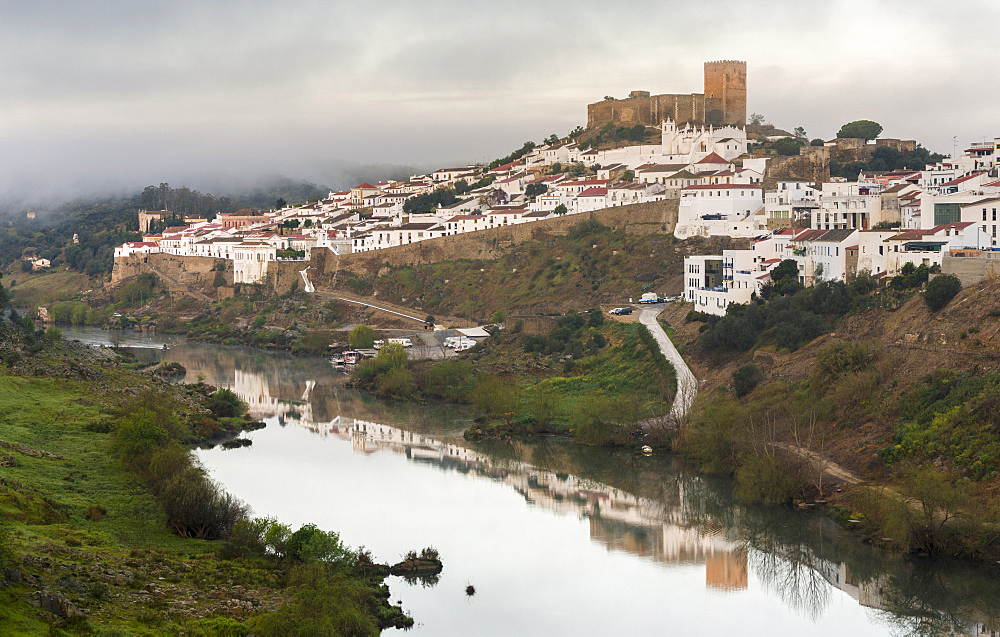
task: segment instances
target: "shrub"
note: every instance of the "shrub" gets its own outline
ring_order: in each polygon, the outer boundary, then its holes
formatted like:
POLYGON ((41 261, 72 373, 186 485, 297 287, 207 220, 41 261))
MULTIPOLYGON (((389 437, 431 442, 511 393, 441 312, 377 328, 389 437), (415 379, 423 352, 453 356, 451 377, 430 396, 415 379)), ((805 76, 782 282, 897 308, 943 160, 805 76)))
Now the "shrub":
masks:
POLYGON ((375 382, 376 386, 375 393, 379 396, 385 398, 405 399, 411 396, 415 389, 415 384, 411 372, 404 368, 396 367, 387 373, 378 377, 375 382))
POLYGON ((390 365, 395 369, 406 369, 408 361, 406 349, 403 345, 396 343, 387 343, 381 347, 376 357, 377 361, 384 361, 390 365))
POLYGON ((190 468, 172 477, 164 487, 159 499, 167 517, 168 526, 183 537, 211 540, 226 538, 239 520, 246 517, 249 509, 245 504, 231 495, 220 490, 216 484, 207 478, 202 469, 195 467, 190 468))
POLYGON ((267 547, 264 538, 271 522, 267 519, 261 518, 241 518, 235 523, 224 544, 219 550, 219 555, 226 559, 256 556, 264 556, 267 547))
POLYGON ((100 521, 107 512, 107 510, 100 506, 90 505, 87 510, 85 516, 88 520, 95 522, 100 521))
POLYGON ((928 282, 924 295, 925 302, 931 311, 935 312, 945 307, 957 294, 961 289, 961 283, 956 276, 948 274, 943 274, 937 276, 928 282))
POLYGON ((735 493, 740 500, 746 503, 778 504, 790 500, 795 488, 795 481, 787 475, 782 467, 774 458, 765 456, 751 456, 744 459, 735 472, 735 478, 736 482, 735 493))
POLYGON ((755 364, 751 362, 743 365, 733 372, 733 379, 735 392, 737 397, 741 397, 751 392, 763 379, 763 374, 755 364))
POLYGON ((245 410, 245 405, 234 392, 225 388, 219 388, 209 398, 207 406, 214 416, 218 418, 240 416, 245 410))
POLYGON ((313 524, 305 524, 287 538, 286 551, 288 557, 303 562, 321 561, 348 563, 353 556, 342 543, 337 533, 323 531, 313 524))
POLYGON ((134 412, 120 419, 114 433, 112 448, 113 452, 127 463, 133 463, 140 457, 150 452, 158 445, 167 439, 168 431, 157 423, 156 414, 148 409, 139 409, 134 412))
POLYGON ((499 419, 502 415, 509 422, 518 406, 519 397, 517 388, 513 383, 507 380, 493 376, 484 376, 476 385, 473 393, 475 406, 492 419, 499 419))
POLYGON ((62 340, 63 335, 60 329, 55 327, 49 327, 46 331, 46 339, 51 342, 57 342, 62 340))

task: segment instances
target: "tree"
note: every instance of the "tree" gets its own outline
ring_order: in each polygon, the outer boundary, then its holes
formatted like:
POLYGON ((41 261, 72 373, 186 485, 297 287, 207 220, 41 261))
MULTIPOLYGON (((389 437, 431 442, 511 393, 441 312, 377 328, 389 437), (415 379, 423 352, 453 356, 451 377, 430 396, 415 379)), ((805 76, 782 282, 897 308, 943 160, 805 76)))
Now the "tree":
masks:
POLYGON ((791 259, 785 259, 772 269, 770 273, 770 278, 776 284, 780 284, 784 278, 789 277, 794 281, 798 281, 798 265, 796 261, 791 259))
POLYGON ((499 309, 494 312, 491 318, 492 322, 496 324, 501 324, 505 322, 507 315, 506 310, 499 309))
POLYGON ((876 138, 881 134, 883 127, 879 124, 870 120, 857 120, 846 124, 841 127, 837 134, 837 138, 862 138, 868 141, 876 138))
POLYGON ((546 144, 550 145, 558 143, 560 139, 558 135, 554 133, 552 133, 542 141, 546 144))
POLYGON ((937 276, 928 282, 924 295, 925 302, 931 311, 935 312, 945 307, 957 294, 961 290, 962 286, 960 281, 956 276, 948 274, 943 274, 937 276))
POLYGON ((763 115, 758 113, 752 113, 749 120, 749 124, 752 126, 763 126, 765 121, 763 115))
POLYGON ((372 347, 376 338, 376 333, 374 329, 365 324, 359 324, 350 331, 348 338, 350 346, 355 349, 367 349, 372 347))
POLYGON ((525 196, 530 199, 547 192, 548 188, 545 184, 541 183, 532 183, 528 184, 525 190, 525 196))
POLYGON ((788 156, 800 155, 800 149, 804 144, 802 140, 790 137, 786 137, 776 141, 774 144, 775 149, 779 155, 788 156))
POLYGON ((825 145, 825 141, 823 139, 819 138, 815 138, 810 141, 810 146, 819 147, 819 146, 823 146, 825 145))
POLYGON ((567 214, 568 210, 565 204, 559 204, 553 211, 555 215, 561 216, 567 214))
POLYGON ((428 315, 425 319, 425 324, 431 326, 435 325, 435 317, 432 315, 428 315))
POLYGON ((805 129, 801 126, 797 126, 793 131, 794 135, 798 138, 803 139, 808 138, 805 129))
POLYGON ((279 197, 275 202, 275 208, 277 209, 281 209, 285 208, 288 204, 286 200, 282 197, 279 197))
POLYGON ((635 174, 633 170, 624 170, 622 179, 627 182, 631 182, 635 179, 635 174))
POLYGON ((759 368, 753 363, 747 363, 742 366, 733 372, 733 379, 736 396, 741 397, 751 392, 763 379, 763 375, 759 368))
POLYGON ((386 362, 394 368, 401 369, 405 368, 408 362, 406 350, 404 346, 397 343, 386 343, 381 347, 375 360, 386 362))

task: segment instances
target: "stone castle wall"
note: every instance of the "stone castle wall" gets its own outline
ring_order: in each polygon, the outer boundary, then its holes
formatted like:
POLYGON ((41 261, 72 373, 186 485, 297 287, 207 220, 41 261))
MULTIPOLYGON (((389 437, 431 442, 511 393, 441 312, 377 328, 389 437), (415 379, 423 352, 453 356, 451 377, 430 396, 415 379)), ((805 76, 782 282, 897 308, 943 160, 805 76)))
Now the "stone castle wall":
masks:
POLYGON ((664 119, 671 118, 679 124, 745 125, 746 119, 747 76, 745 62, 727 60, 704 63, 704 93, 649 95, 641 91, 634 91, 630 97, 622 100, 605 100, 588 105, 588 129, 596 129, 610 123, 615 125, 632 126, 639 124, 647 126, 658 126, 664 119))

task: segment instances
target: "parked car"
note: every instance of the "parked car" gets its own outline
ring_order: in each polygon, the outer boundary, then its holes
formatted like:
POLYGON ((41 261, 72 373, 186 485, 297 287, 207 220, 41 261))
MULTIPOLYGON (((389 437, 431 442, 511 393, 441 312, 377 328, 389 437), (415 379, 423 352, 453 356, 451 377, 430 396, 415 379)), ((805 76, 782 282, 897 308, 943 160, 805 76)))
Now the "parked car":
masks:
POLYGON ((374 341, 373 342, 373 346, 375 350, 380 349, 383 344, 384 344, 384 340, 376 340, 374 341))
POLYGON ((612 309, 609 313, 613 315, 628 315, 632 314, 632 307, 619 307, 612 309))
POLYGON ((638 302, 641 304, 654 304, 660 302, 659 296, 655 293, 644 293, 638 302))

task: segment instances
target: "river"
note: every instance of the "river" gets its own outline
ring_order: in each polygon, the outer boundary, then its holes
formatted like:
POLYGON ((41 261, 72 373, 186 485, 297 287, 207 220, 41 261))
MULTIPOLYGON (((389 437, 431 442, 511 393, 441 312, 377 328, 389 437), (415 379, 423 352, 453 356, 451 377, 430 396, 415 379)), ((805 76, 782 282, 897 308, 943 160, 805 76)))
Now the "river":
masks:
MULTIPOLYGON (((293 527, 310 522, 337 533, 350 546, 365 545, 380 561, 394 561, 409 550, 432 546, 439 550, 445 567, 436 583, 388 578, 392 598, 414 617, 416 635, 616 635, 623 634, 774 635, 997 634, 1000 629, 1000 569, 995 565, 884 556, 816 513, 777 507, 744 507, 733 501, 730 482, 697 475, 669 456, 646 457, 561 443, 472 445, 461 438, 469 414, 456 407, 387 404, 345 388, 326 360, 130 334, 118 336, 139 358, 176 361, 187 367, 187 381, 199 380, 233 389, 268 426, 246 435, 254 445, 234 450, 201 450, 198 455, 213 477, 262 516, 274 516, 293 527)), ((87 328, 64 328, 64 335, 97 345, 110 343, 109 333, 87 328)))

